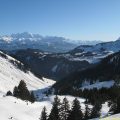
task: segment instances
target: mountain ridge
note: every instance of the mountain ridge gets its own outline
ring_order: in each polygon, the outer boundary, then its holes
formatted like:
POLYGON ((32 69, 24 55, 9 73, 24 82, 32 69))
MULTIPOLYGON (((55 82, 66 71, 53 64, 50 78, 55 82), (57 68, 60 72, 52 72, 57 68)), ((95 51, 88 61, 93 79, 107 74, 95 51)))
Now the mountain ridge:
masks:
POLYGON ((7 50, 12 50, 25 49, 29 48, 34 49, 40 49, 44 51, 51 52, 66 52, 78 46, 78 45, 87 44, 96 44, 102 42, 100 41, 95 40, 93 41, 84 41, 80 40, 82 41, 77 40, 77 41, 64 38, 65 37, 49 36, 43 36, 39 34, 33 34, 26 32, 22 32, 24 33, 19 33, 8 35, 6 35, 0 36, 0 49, 7 50))

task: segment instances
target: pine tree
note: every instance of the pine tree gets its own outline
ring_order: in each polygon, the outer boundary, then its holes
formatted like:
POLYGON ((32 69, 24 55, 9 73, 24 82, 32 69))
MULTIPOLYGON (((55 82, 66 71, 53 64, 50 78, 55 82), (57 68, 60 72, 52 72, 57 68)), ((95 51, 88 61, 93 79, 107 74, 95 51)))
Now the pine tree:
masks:
POLYGON ((73 101, 72 108, 72 109, 68 118, 68 120, 82 120, 83 118, 83 112, 82 114, 80 103, 77 99, 76 97, 73 101))
POLYGON ((67 120, 68 117, 70 112, 70 106, 68 101, 66 97, 63 99, 63 101, 61 105, 61 113, 60 111, 61 120, 67 120))
POLYGON ((12 96, 12 92, 10 91, 9 90, 6 94, 6 96, 12 96))
POLYGON ((30 95, 30 100, 33 104, 34 103, 36 99, 35 98, 33 91, 32 91, 30 95))
POLYGON ((19 92, 18 87, 15 86, 13 92, 13 96, 18 98, 19 96, 19 92))
POLYGON ((84 120, 88 120, 90 117, 91 111, 89 107, 88 108, 88 104, 85 104, 85 111, 84 116, 84 120))
POLYGON ((30 93, 27 88, 26 83, 22 80, 21 80, 18 86, 19 95, 19 99, 20 98, 23 100, 29 100, 30 102, 30 93))
POLYGON ((60 100, 57 95, 54 99, 53 105, 51 111, 50 116, 49 114, 49 119, 47 120, 60 120, 60 107, 61 105, 60 100))
POLYGON ((47 120, 47 116, 46 107, 44 107, 41 113, 41 115, 40 120, 47 120))
POLYGON ((91 114, 91 118, 96 118, 100 117, 101 114, 100 114, 102 106, 100 102, 96 102, 92 109, 91 114))

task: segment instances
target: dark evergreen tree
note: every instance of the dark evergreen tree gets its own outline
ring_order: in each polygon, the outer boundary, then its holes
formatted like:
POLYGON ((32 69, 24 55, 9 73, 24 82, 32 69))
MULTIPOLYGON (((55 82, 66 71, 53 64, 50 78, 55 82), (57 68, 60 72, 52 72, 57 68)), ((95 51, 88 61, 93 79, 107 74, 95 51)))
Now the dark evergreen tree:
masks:
POLYGON ((91 111, 91 110, 88 106, 88 104, 85 104, 85 111, 84 116, 84 120, 86 120, 90 119, 91 111))
POLYGON ((12 92, 10 91, 9 90, 6 94, 6 96, 12 96, 12 92))
POLYGON ((44 107, 41 113, 41 115, 40 120, 47 120, 47 116, 46 107, 44 107))
POLYGON ((72 109, 68 118, 68 120, 82 120, 83 118, 83 114, 81 108, 80 103, 77 99, 76 97, 73 101, 72 108, 72 109))
POLYGON ((13 92, 13 96, 18 98, 19 96, 19 92, 18 87, 15 86, 13 92))
POLYGON ((34 103, 36 99, 35 98, 33 91, 32 91, 30 95, 30 100, 33 104, 34 103))
POLYGON ((61 113, 60 111, 61 120, 67 120, 68 117, 70 113, 70 106, 68 101, 66 97, 63 99, 63 101, 61 105, 61 113))
POLYGON ((29 100, 30 102, 30 93, 28 89, 27 88, 26 83, 22 80, 21 80, 18 86, 19 95, 19 99, 20 98, 23 100, 29 100))
POLYGON ((102 106, 100 102, 98 102, 100 101, 96 102, 92 109, 91 114, 91 118, 96 118, 100 117, 101 113, 100 114, 102 106))
POLYGON ((49 119, 47 120, 60 120, 60 107, 61 105, 60 100, 57 95, 54 99, 53 105, 51 111, 50 116, 49 114, 49 119))

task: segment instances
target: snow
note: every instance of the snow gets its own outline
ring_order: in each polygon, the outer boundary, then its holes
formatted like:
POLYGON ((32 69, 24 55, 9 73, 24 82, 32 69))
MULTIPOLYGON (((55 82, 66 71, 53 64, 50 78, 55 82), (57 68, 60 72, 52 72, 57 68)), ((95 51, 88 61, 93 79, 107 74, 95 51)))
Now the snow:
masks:
POLYGON ((96 83, 90 85, 88 81, 87 83, 86 80, 84 84, 83 82, 83 87, 81 87, 82 90, 86 89, 90 89, 88 90, 95 88, 100 89, 104 87, 107 88, 109 88, 113 86, 115 82, 112 80, 108 81, 101 82, 97 81, 96 83), (89 84, 89 85, 88 86, 88 84, 89 84))
POLYGON ((0 39, 1 39, 6 42, 8 42, 8 43, 12 41, 12 37, 10 36, 6 36, 8 35, 0 37, 0 39))
POLYGON ((0 107, 1 115, 0 119, 3 120, 8 120, 12 117, 13 117, 12 120, 38 120, 40 116, 41 111, 44 106, 47 106, 49 110, 51 107, 51 103, 50 103, 46 101, 41 102, 37 102, 33 104, 29 103, 31 102, 26 102, 19 99, 17 99, 13 97, 6 97, 0 96, 0 107))

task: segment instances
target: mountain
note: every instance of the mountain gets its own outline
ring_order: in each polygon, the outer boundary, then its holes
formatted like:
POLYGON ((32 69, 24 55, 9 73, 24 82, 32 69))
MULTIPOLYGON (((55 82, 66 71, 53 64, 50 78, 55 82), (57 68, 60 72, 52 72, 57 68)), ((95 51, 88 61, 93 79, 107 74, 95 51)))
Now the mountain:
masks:
POLYGON ((96 84, 96 88, 97 88, 98 85, 98 88, 101 83, 102 87, 106 86, 103 84, 109 84, 110 86, 115 85, 113 84, 117 82, 117 85, 120 81, 119 82, 120 78, 120 52, 118 52, 113 54, 112 54, 103 59, 100 63, 95 66, 82 71, 75 72, 72 74, 66 77, 60 81, 57 82, 54 86, 55 89, 60 91, 58 92, 62 94, 64 93, 65 94, 72 94, 75 89, 77 89, 77 90, 85 88, 88 89, 91 87, 94 87, 96 84))
POLYGON ((0 49, 5 50, 10 50, 8 51, 14 50, 25 49, 29 48, 34 49, 39 49, 44 51, 53 52, 65 52, 70 50, 78 46, 78 45, 95 44, 102 42, 100 41, 95 40, 93 41, 82 41, 78 40, 78 41, 67 39, 63 37, 51 36, 46 36, 44 37, 38 34, 31 34, 27 32, 22 32, 24 33, 20 33, 8 35, 0 36, 0 49))
POLYGON ((13 88, 18 85, 21 80, 24 80, 26 82, 27 86, 29 89, 30 90, 36 90, 44 88, 49 86, 54 83, 54 81, 46 79, 46 78, 41 77, 41 79, 37 78, 33 73, 29 71, 25 68, 24 64, 21 63, 21 62, 2 52, 0 52, 0 92, 5 92, 5 93, 9 90, 13 91, 13 88))
POLYGON ((110 52, 114 53, 112 52, 118 52, 120 49, 120 39, 119 37, 116 41, 106 42, 99 43, 95 45, 81 45, 70 51, 73 52, 80 52, 81 53, 86 52, 99 54, 106 53, 108 54, 110 52))
POLYGON ((75 71, 82 70, 91 66, 93 64, 91 64, 86 60, 78 60, 78 61, 73 59, 74 56, 68 53, 52 53, 44 52, 40 50, 34 49, 28 49, 24 50, 19 50, 14 52, 14 50, 10 55, 17 59, 26 65, 26 67, 30 68, 33 73, 38 76, 40 76, 41 75, 51 79, 57 80, 61 80, 61 79, 75 71))
POLYGON ((81 45, 72 50, 69 51, 70 54, 74 55, 73 59, 76 60, 74 59, 81 60, 86 60, 90 62, 88 63, 95 63, 101 61, 101 60, 109 55, 114 53, 120 51, 120 39, 119 37, 116 41, 106 42, 99 43, 95 45, 81 45))

